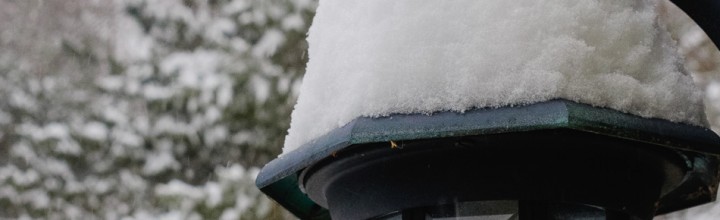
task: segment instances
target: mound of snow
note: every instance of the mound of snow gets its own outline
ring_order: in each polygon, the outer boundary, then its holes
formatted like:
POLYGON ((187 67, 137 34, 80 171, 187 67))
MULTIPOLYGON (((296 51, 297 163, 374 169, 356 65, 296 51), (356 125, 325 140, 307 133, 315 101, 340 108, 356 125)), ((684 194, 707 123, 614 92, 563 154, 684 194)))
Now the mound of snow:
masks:
POLYGON ((696 125, 706 125, 702 96, 683 66, 673 41, 665 29, 657 23, 656 0, 590 0, 586 1, 564 0, 462 0, 444 1, 422 0, 351 0, 345 1, 321 0, 309 34, 309 60, 306 73, 283 151, 288 152, 359 117, 376 117, 396 113, 429 113, 441 111, 463 111, 472 108, 528 104, 558 98, 610 108, 645 117, 659 118, 696 125))

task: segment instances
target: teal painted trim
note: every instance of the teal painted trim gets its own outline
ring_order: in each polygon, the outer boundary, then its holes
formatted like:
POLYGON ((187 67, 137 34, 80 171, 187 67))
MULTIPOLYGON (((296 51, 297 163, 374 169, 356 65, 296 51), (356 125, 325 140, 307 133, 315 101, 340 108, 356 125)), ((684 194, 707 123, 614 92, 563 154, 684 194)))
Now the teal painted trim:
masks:
POLYGON ((319 220, 329 220, 330 216, 328 210, 321 207, 307 197, 299 188, 297 175, 290 175, 263 188, 261 188, 261 191, 270 197, 274 199, 285 208, 292 213, 302 219, 319 220))
POLYGON ((571 102, 567 102, 569 118, 569 123, 568 128, 578 130, 636 141, 654 144, 666 147, 703 153, 707 154, 720 155, 720 138, 712 130, 702 127, 679 123, 674 123, 666 120, 658 119, 644 118, 610 109, 593 107, 588 105, 571 102))
POLYGON ((429 115, 416 114, 408 115, 396 115, 380 118, 357 118, 351 133, 351 144, 359 144, 392 141, 453 137, 527 131, 565 127, 568 122, 568 112, 564 103, 560 101, 549 102, 517 107, 489 108, 469 110, 464 113, 452 112, 442 112, 429 115))

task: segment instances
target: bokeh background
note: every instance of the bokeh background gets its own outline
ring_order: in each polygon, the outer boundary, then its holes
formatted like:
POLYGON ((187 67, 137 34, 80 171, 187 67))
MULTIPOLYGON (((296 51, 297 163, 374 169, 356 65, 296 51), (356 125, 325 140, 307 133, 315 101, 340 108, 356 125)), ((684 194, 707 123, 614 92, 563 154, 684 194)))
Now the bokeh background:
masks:
MULTIPOLYGON (((318 0, 0 0, 0 148, 0 219, 294 219, 291 215, 262 195, 254 186, 254 179, 261 167, 280 153, 307 59, 305 37, 318 0)), ((673 34, 698 87, 706 91, 707 116, 714 130, 720 129, 720 53, 704 33, 681 11, 667 1, 660 5, 661 21, 673 34)), ((720 219, 720 202, 660 217, 657 219, 720 219)))

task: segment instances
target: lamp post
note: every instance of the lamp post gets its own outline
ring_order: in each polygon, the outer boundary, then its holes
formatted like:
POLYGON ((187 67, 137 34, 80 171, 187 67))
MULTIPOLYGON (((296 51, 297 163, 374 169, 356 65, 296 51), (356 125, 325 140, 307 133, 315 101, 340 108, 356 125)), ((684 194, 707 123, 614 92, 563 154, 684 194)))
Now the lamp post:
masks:
MULTIPOLYGON (((654 216, 714 201, 720 179, 720 137, 708 129, 664 120, 643 118, 608 109, 558 99, 524 106, 471 110, 463 113, 443 112, 431 115, 419 114, 394 115, 380 118, 359 118, 267 164, 257 178, 257 185, 266 194, 302 219, 572 219, 578 218, 601 219, 650 219, 654 216)), ((675 0, 676 4, 688 12, 718 45, 720 1, 687 1, 675 0)))

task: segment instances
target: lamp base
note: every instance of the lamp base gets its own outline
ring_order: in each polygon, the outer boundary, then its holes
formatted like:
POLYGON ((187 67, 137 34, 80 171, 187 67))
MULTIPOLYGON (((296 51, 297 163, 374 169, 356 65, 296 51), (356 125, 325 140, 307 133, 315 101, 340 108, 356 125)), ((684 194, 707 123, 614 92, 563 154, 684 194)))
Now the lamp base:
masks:
POLYGON ((550 203, 534 201, 484 201, 482 202, 467 202, 450 205, 431 207, 409 209, 374 218, 376 220, 430 220, 434 219, 447 220, 508 220, 531 219, 588 219, 633 220, 638 219, 627 214, 611 210, 604 210, 603 208, 589 205, 564 203, 550 203))

